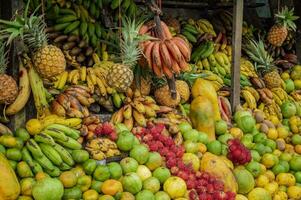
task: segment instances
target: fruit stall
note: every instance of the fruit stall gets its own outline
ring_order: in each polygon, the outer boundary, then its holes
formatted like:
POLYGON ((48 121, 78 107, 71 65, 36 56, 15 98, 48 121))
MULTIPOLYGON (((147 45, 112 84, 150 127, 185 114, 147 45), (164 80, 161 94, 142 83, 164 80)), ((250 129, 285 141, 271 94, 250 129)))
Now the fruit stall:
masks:
POLYGON ((300 30, 301 2, 291 0, 247 1, 216 0, 212 1, 132 0, 0 0, 0 200, 212 200, 301 200, 301 99, 300 30))

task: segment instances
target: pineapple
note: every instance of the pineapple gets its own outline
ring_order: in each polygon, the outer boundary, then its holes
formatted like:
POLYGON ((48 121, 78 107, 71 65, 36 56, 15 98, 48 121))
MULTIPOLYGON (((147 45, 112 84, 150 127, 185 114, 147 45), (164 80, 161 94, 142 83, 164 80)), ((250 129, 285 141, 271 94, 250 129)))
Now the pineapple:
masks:
POLYGON ((134 79, 133 68, 137 63, 142 54, 142 51, 138 43, 148 38, 139 35, 139 30, 143 23, 144 22, 138 22, 134 19, 135 20, 126 19, 126 18, 122 20, 123 25, 122 28, 122 37, 120 45, 121 47, 121 57, 122 63, 115 64, 111 67, 106 79, 108 84, 115 89, 120 92, 125 92, 131 85, 134 79))
POLYGON ((9 21, 1 20, 0 23, 6 25, 5 29, 1 31, 1 38, 8 38, 7 44, 11 43, 13 39, 19 37, 23 39, 24 43, 28 50, 31 54, 31 58, 34 65, 36 69, 42 77, 48 79, 57 75, 61 73, 65 70, 66 66, 66 61, 63 52, 59 48, 52 45, 47 45, 47 35, 45 32, 46 25, 44 21, 43 16, 36 16, 34 13, 27 18, 27 10, 26 8, 23 16, 16 16, 16 19, 13 21, 9 21))
POLYGON ((7 65, 6 61, 6 57, 7 53, 5 53, 5 45, 0 40, 0 104, 9 104, 13 103, 16 98, 18 94, 18 89, 16 81, 10 76, 9 76, 5 74, 7 65))
POLYGON ((289 10, 286 6, 285 8, 281 10, 278 14, 275 15, 276 19, 276 23, 274 26, 273 25, 269 31, 267 39, 268 39, 269 43, 273 45, 274 46, 278 46, 276 47, 282 46, 283 43, 287 37, 288 33, 288 30, 292 30, 295 31, 296 29, 296 25, 293 21, 299 18, 296 16, 294 16, 294 9, 289 10))
POLYGON ((260 72, 263 77, 264 81, 266 85, 269 89, 277 87, 280 87, 282 83, 282 80, 276 68, 273 64, 273 59, 267 52, 264 48, 264 43, 260 40, 257 42, 253 40, 249 40, 244 49, 247 54, 255 63, 255 67, 258 72, 260 72))

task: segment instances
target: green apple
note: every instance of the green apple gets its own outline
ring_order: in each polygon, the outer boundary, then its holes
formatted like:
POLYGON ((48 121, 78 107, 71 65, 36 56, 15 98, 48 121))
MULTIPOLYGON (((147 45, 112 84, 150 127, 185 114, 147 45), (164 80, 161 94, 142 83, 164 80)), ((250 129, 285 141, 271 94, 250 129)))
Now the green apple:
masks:
POLYGON ((222 150, 222 146, 221 142, 217 141, 219 140, 213 140, 215 141, 210 141, 207 145, 207 147, 208 151, 216 155, 221 155, 222 150))
POLYGON ((199 149, 199 147, 198 143, 194 142, 191 140, 186 140, 184 143, 185 152, 188 153, 197 153, 199 149))
POLYGON ((253 142, 257 143, 261 143, 265 142, 265 141, 267 138, 266 134, 259 132, 261 133, 256 133, 258 134, 254 135, 253 140, 253 142))
POLYGON ((215 131, 216 135, 221 135, 225 134, 228 128, 227 123, 223 120, 219 120, 215 122, 215 131))
POLYGON ((255 177, 257 177, 262 173, 262 169, 260 163, 255 161, 252 161, 246 165, 246 169, 255 177))
POLYGON ((207 134, 203 132, 199 132, 198 137, 198 142, 205 144, 207 144, 209 142, 209 138, 207 134))

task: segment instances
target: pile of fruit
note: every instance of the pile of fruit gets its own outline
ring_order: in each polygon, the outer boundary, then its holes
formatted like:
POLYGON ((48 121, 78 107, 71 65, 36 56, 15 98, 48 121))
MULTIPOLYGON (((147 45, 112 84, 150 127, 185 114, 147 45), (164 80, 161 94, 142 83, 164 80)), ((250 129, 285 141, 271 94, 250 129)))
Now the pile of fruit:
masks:
MULTIPOLYGON (((296 15, 286 7, 276 15, 276 24, 267 31, 254 29, 252 25, 243 22, 243 50, 240 64, 241 106, 232 111, 229 100, 231 94, 232 26, 232 14, 226 10, 218 11, 207 19, 179 19, 168 16, 149 16, 150 12, 143 6, 139 7, 131 0, 110 0, 42 1, 42 8, 38 7, 39 1, 28 0, 22 15, 18 14, 10 21, 0 20, 0 102, 4 117, 0 117, 0 200, 55 200, 62 199, 113 200, 272 200, 301 199, 301 67, 298 63, 293 46, 296 15), (17 40, 22 42, 19 55, 19 76, 17 80, 6 73, 8 64, 8 46, 17 40), (27 104, 38 114, 12 130, 5 125, 14 115, 22 111, 27 104), (34 104, 29 105, 32 92, 34 104)), ((151 5, 151 12, 158 12, 159 7, 151 5)))

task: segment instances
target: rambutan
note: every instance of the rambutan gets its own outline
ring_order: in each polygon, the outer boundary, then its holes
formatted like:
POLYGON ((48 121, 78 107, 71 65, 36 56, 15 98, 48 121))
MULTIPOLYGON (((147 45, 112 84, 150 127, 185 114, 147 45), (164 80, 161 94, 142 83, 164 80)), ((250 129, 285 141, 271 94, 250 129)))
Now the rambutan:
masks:
POLYGON ((231 139, 227 141, 229 146, 228 148, 228 152, 227 156, 233 163, 242 165, 247 163, 251 161, 252 158, 250 150, 245 147, 238 139, 231 139))

